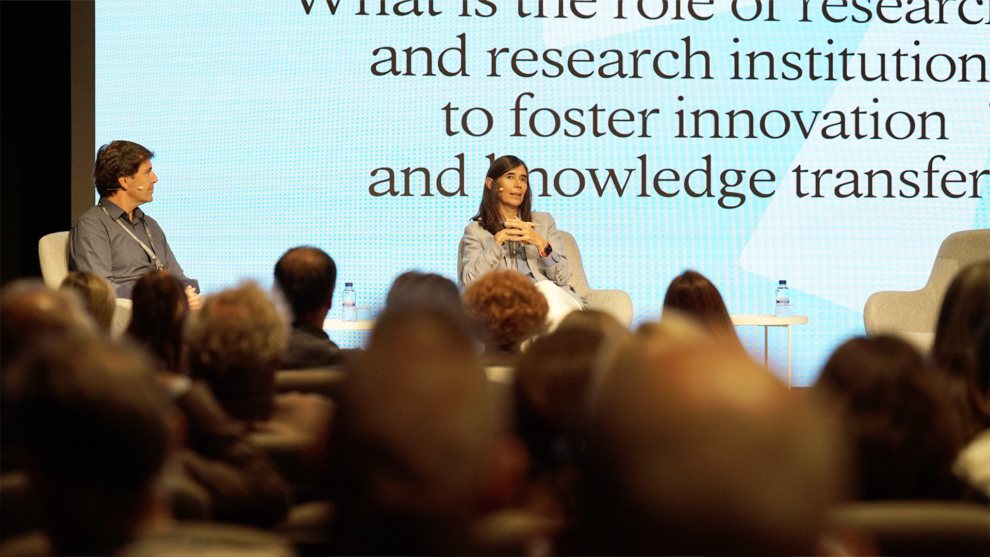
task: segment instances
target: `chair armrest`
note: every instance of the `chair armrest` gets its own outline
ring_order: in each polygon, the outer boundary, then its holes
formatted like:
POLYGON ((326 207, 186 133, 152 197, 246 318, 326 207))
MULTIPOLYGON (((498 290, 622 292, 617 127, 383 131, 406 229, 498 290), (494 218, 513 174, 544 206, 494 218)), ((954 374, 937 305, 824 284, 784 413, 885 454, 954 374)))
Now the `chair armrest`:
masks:
POLYGON ((631 298, 627 292, 616 289, 590 289, 587 294, 588 305, 588 309, 602 311, 613 316, 622 324, 627 327, 631 327, 633 314, 633 308, 631 298))
POLYGON ((111 325, 111 338, 118 338, 128 329, 132 314, 132 299, 117 298, 116 301, 116 307, 111 325))
POLYGON ((935 333, 924 333, 909 331, 896 331, 893 334, 915 347, 922 355, 927 357, 930 353, 934 342, 935 333))
POLYGON ((297 370, 285 370, 277 371, 275 375, 275 384, 277 393, 283 393, 295 391, 306 393, 319 393, 333 400, 339 398, 341 385, 347 376, 346 369, 339 367, 328 367, 297 370))
POLYGON ((934 299, 934 293, 927 289, 914 291, 885 291, 872 294, 868 299, 864 308, 864 323, 867 335, 871 336, 902 331, 921 333, 934 333, 941 299, 934 299))

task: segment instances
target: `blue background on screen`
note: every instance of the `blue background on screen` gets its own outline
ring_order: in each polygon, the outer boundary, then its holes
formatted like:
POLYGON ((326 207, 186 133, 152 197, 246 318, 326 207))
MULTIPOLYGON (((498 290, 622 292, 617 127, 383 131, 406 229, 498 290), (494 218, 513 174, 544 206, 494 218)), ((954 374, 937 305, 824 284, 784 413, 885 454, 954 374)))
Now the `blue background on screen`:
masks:
MULTIPOLYGON (((552 212, 559 227, 576 235, 592 287, 625 289, 632 296, 636 323, 659 317, 666 285, 688 267, 706 274, 720 289, 732 314, 772 313, 775 280, 788 279, 796 311, 811 322, 794 330, 794 383, 811 384, 832 348, 852 335, 863 334, 862 303, 876 290, 913 290, 924 286, 941 238, 953 231, 990 225, 990 208, 983 185, 981 199, 797 199, 787 176, 799 161, 813 168, 923 168, 932 154, 947 155, 942 167, 971 171, 989 167, 987 83, 872 84, 863 82, 731 80, 730 52, 838 50, 990 53, 990 34, 983 28, 796 23, 798 2, 776 7, 778 22, 741 22, 722 9, 711 20, 623 26, 514 17, 515 4, 502 4, 494 18, 455 17, 461 2, 436 2, 445 14, 434 18, 356 16, 357 2, 342 0, 335 16, 318 0, 308 16, 298 0, 275 2, 152 2, 99 0, 96 15, 96 145, 125 138, 152 148, 159 182, 154 203, 143 208, 161 223, 182 266, 209 294, 248 278, 270 286, 272 265, 287 248, 305 243, 325 249, 338 263, 338 282, 355 281, 360 305, 380 308, 392 278, 410 268, 455 277, 456 247, 464 227, 478 207, 488 154, 513 154, 553 175, 562 168, 593 169, 638 169, 638 156, 647 155, 651 174, 668 167, 685 174, 712 156, 715 198, 639 196, 638 173, 620 198, 612 187, 600 197, 589 180, 580 196, 534 196, 534 209, 552 212), (813 111, 858 106, 871 110, 943 110, 949 117, 949 141, 806 140, 794 130, 783 139, 677 139, 675 110, 813 111), (680 51, 688 35, 694 48, 710 52, 714 79, 660 79, 645 69, 642 79, 521 78, 512 74, 503 58, 500 78, 488 77, 488 49, 499 48, 680 51), (651 124, 651 137, 512 137, 512 104, 521 92, 532 92, 525 118, 541 107, 659 110, 651 124), (456 45, 460 33, 466 34, 469 76, 371 76, 374 48, 430 46, 435 53, 456 45), (433 178, 464 153, 466 197, 423 196, 421 181, 409 197, 371 197, 368 188, 375 168, 426 167, 433 178), (772 170, 777 179, 774 197, 760 199, 748 192, 741 208, 718 207, 718 173, 727 168, 772 170), (495 116, 494 130, 484 137, 446 136, 441 108, 449 102, 461 108, 486 107, 495 116)), ((786 369, 786 333, 771 330, 771 367, 779 374, 786 369)), ((762 353, 762 330, 738 329, 752 352, 762 353)), ((570 193, 578 186, 573 173, 564 173, 562 187, 570 193)), ((360 344, 363 336, 335 334, 341 344, 360 344)))

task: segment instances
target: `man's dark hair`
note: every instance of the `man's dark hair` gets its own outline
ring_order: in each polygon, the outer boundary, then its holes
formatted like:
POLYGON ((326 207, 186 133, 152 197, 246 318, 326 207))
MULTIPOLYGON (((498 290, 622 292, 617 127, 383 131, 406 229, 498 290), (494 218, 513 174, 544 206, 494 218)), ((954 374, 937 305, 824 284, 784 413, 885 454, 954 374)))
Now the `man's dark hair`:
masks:
POLYGON ((148 362, 138 348, 87 335, 67 334, 45 337, 13 363, 3 382, 5 404, 9 404, 15 426, 21 431, 23 447, 29 459, 32 478, 48 520, 47 528, 58 555, 108 555, 132 538, 153 490, 154 482, 166 459, 169 435, 165 419, 167 399, 155 381, 148 362))
POLYGON ((136 143, 122 140, 117 140, 99 147, 94 167, 94 184, 100 196, 105 197, 113 195, 120 187, 118 179, 122 177, 133 176, 144 161, 151 159, 155 153, 136 143))
POLYGON ((294 319, 320 309, 334 293, 337 275, 335 261, 327 254, 318 248, 307 246, 301 246, 290 249, 280 258, 275 267, 274 274, 276 283, 283 293, 292 310, 294 319))
POLYGON ((429 310, 434 309, 448 312, 453 316, 459 319, 466 319, 460 293, 455 283, 448 278, 432 273, 423 273, 416 271, 408 271, 396 277, 386 296, 385 311, 406 310, 429 310))

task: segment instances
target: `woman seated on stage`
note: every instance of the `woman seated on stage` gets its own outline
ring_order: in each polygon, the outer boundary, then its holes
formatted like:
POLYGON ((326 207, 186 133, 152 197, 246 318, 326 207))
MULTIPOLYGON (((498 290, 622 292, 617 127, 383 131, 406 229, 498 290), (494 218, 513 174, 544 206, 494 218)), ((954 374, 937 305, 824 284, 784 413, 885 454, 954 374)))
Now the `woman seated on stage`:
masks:
POLYGON ((562 249, 562 240, 550 213, 531 211, 531 191, 528 185, 528 168, 523 161, 514 156, 508 155, 495 159, 488 171, 479 210, 465 230, 463 238, 464 250, 461 254, 463 270, 459 279, 462 285, 468 285, 493 270, 515 270, 534 281, 542 295, 546 297, 550 308, 548 319, 552 330, 569 312, 583 309, 584 303, 568 284, 571 274, 566 255, 562 249))
POLYGON ((675 309, 696 319, 717 339, 730 346, 742 348, 724 301, 717 287, 703 275, 693 270, 688 270, 671 281, 662 304, 664 309, 675 309))

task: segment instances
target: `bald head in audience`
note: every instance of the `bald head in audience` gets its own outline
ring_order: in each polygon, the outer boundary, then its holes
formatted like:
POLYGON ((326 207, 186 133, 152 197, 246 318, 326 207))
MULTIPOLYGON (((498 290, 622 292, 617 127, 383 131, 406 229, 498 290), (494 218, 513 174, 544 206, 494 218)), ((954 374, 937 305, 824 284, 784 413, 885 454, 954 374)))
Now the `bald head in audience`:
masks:
POLYGON ((803 554, 811 552, 827 505, 842 493, 843 452, 837 447, 835 427, 803 397, 793 395, 776 379, 739 352, 721 345, 681 316, 669 312, 660 323, 645 325, 621 345, 604 373, 595 396, 589 446, 592 468, 585 538, 574 548, 577 553, 648 554, 803 554))
POLYGON ((469 532, 478 516, 496 504, 502 489, 507 489, 505 463, 514 461, 505 454, 489 384, 470 340, 460 322, 443 312, 416 312, 388 311, 378 320, 365 353, 346 385, 331 441, 335 465, 331 482, 340 498, 342 551, 394 554, 406 552, 458 553, 471 547, 469 532))

